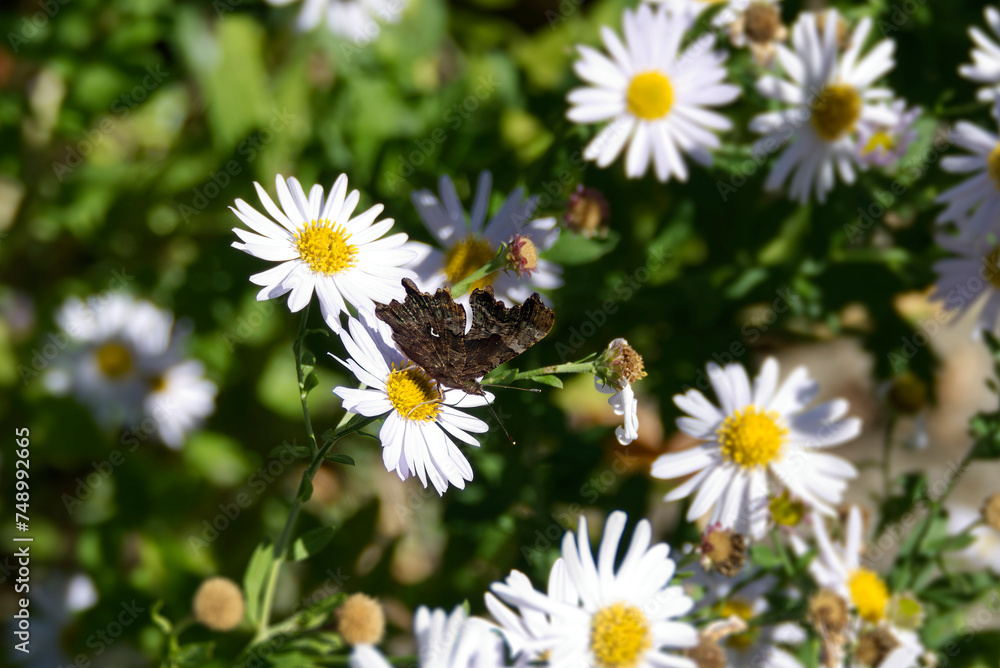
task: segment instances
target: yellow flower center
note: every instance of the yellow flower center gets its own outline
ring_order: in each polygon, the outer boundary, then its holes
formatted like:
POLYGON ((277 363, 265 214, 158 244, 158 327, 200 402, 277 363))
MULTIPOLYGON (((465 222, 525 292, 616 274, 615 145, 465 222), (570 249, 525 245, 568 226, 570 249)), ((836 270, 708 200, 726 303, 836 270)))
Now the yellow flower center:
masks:
POLYGON ((335 275, 355 266, 358 253, 358 246, 349 243, 351 235, 340 225, 326 219, 311 221, 295 234, 296 246, 301 259, 306 262, 312 271, 326 275, 335 275))
POLYGON ((632 79, 627 92, 627 107, 632 114, 642 119, 649 120, 655 120, 666 116, 672 107, 674 100, 673 86, 668 78, 659 72, 655 71, 649 71, 638 74, 632 79))
POLYGON ((862 619, 871 623, 877 623, 885 617, 886 608, 890 598, 888 588, 877 574, 870 570, 863 568, 858 568, 851 573, 848 580, 848 586, 851 600, 862 619))
POLYGON ((1000 244, 983 258, 985 275, 992 286, 1000 291, 1000 244))
POLYGON ((788 429, 778 424, 779 416, 775 411, 765 412, 754 406, 750 406, 742 411, 738 410, 726 418, 717 431, 718 438, 723 455, 731 461, 746 468, 766 465, 777 459, 780 455, 784 437, 788 433, 788 429))
MULTIPOLYGON (((492 260, 496 254, 496 249, 486 240, 469 236, 456 244, 448 251, 445 257, 445 274, 449 284, 454 285, 470 275, 492 260)), ((493 283, 495 272, 473 282, 472 289, 482 288, 493 283)))
POLYGON ((102 373, 109 378, 116 379, 123 377, 131 371, 133 367, 133 362, 131 354, 125 346, 119 343, 107 343, 96 351, 97 364, 102 373))
POLYGON ((833 84, 824 88, 816 98, 811 107, 811 122, 817 133, 823 140, 831 142, 839 138, 852 129, 860 116, 862 108, 862 100, 856 89, 848 84, 833 84))
POLYGON ((1000 143, 995 147, 991 152, 987 159, 988 173, 996 188, 1000 191, 1000 143))
POLYGON ((802 502, 791 499, 788 490, 784 490, 781 495, 771 498, 769 502, 769 509, 772 516, 777 524, 785 526, 796 526, 801 522, 805 512, 805 506, 802 502))
MULTIPOLYGON (((754 615, 752 606, 746 601, 742 599, 728 599, 721 607, 719 611, 719 617, 725 619, 734 615, 745 621, 749 622, 754 615)), ((741 650, 747 649, 755 644, 756 638, 756 633, 751 629, 740 633, 728 635, 725 641, 726 645, 734 649, 741 650)))
POLYGON ((640 609, 621 603, 617 603, 600 610, 593 616, 591 626, 591 648, 596 664, 600 668, 634 668, 640 664, 644 655, 652 646, 649 622, 640 609))
POLYGON ((397 370, 394 365, 387 382, 387 395, 395 410, 403 419, 417 421, 430 421, 436 418, 440 411, 440 404, 441 394, 435 382, 422 370, 415 367, 411 367, 397 370))
POLYGON ((874 133, 864 147, 863 152, 866 155, 876 152, 884 155, 890 152, 895 146, 895 139, 885 130, 874 133))

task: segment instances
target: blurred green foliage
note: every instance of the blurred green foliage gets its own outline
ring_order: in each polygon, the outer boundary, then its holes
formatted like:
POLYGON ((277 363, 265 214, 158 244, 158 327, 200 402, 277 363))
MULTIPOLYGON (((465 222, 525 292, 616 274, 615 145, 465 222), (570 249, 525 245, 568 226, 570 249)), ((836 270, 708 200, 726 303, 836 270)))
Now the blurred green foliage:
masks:
MULTIPOLYGON (((933 134, 958 117, 993 125, 970 84, 955 75, 968 53, 967 26, 981 23, 980 2, 922 3, 892 35, 898 42, 897 66, 888 79, 899 94, 929 112, 900 172, 869 171, 852 186, 839 185, 828 205, 800 207, 762 192, 764 167, 723 199, 718 186, 743 173, 751 139, 745 123, 767 103, 751 88, 758 72, 746 53, 733 54, 729 70, 746 92, 727 112, 735 122, 713 169, 695 169, 687 184, 625 179, 620 161, 607 170, 579 166, 577 155, 592 132, 564 120, 574 43, 596 44, 601 23, 618 27, 624 0, 576 3, 553 0, 413 0, 400 21, 369 46, 358 47, 323 31, 297 35, 291 27, 298 7, 273 8, 256 1, 24 0, 0 17, 0 193, 1 198, 0 287, 6 299, 28 294, 35 320, 26 327, 0 326, 0 417, 4 434, 27 424, 34 444, 32 514, 36 574, 84 571, 95 580, 101 599, 62 636, 67 655, 137 666, 162 652, 163 637, 147 614, 100 658, 91 641, 125 601, 164 602, 162 614, 179 620, 201 578, 217 572, 238 580, 262 537, 277 537, 304 463, 276 465, 269 453, 283 442, 304 444, 291 345, 298 324, 282 301, 257 303, 247 277, 265 265, 229 247, 237 220, 226 208, 238 197, 255 204, 254 180, 271 190, 276 172, 328 186, 343 171, 366 205, 381 201, 401 229, 420 240, 430 240, 409 201, 410 193, 449 173, 466 203, 480 169, 493 170, 496 200, 518 184, 546 196, 546 211, 558 216, 577 182, 601 189, 610 200, 612 237, 604 244, 582 244, 567 234, 552 256, 565 263, 566 286, 553 295, 557 327, 518 364, 524 369, 584 357, 622 335, 644 355, 648 373, 638 392, 656 397, 664 426, 677 416, 668 397, 695 382, 706 361, 729 359, 736 343, 745 364, 782 345, 842 335, 858 339, 872 354, 880 380, 894 373, 890 355, 919 329, 894 307, 895 296, 931 284, 933 197, 953 181, 928 154, 933 134), (169 308, 193 326, 193 349, 220 388, 216 414, 178 453, 150 441, 130 450, 71 400, 48 398, 37 375, 23 381, 17 365, 29 365, 56 327, 51 316, 63 299, 106 290, 116 273, 127 277, 127 290, 169 308), (860 228, 860 215, 897 179, 907 189, 888 215, 860 228), (756 324, 751 315, 786 294, 790 308, 772 323, 756 324), (85 480, 118 449, 125 461, 92 490, 85 480), (868 325, 845 322, 844 308, 862 303, 868 325), (635 282, 654 255, 666 258, 641 282, 635 282), (569 337, 588 322, 594 332, 575 345, 569 337), (608 299, 618 307, 613 314, 594 316, 608 299), (227 517, 241 493, 251 501, 227 517), (560 360, 559 343, 574 349, 560 360)), ((299 530, 333 526, 331 542, 280 582, 277 609, 288 612, 311 590, 339 577, 343 591, 363 591, 406 606, 452 606, 464 600, 478 613, 487 584, 517 567, 542 581, 562 531, 587 508, 646 514, 666 488, 645 477, 650 452, 632 451, 625 467, 608 426, 569 424, 564 407, 592 391, 570 384, 542 396, 503 392, 498 403, 518 441, 515 447, 493 432, 479 449, 467 449, 477 477, 464 492, 452 490, 443 498, 384 472, 376 442, 360 434, 340 444, 357 466, 328 465, 322 499, 307 506, 299 530)), ((351 381, 325 351, 340 352, 335 337, 310 336, 321 384, 309 399, 317 432, 337 424, 342 411, 329 389, 351 381)), ((837 3, 850 16, 891 17, 893 2, 837 3)), ((997 646, 985 641, 952 665, 980 666, 997 646)), ((905 364, 928 378, 936 360, 926 347, 905 364)), ((234 655, 247 636, 222 637, 220 653, 234 655)), ((696 537, 689 525, 670 538, 676 544, 696 537)), ((208 640, 209 632, 192 628, 189 640, 208 640)), ((786 22, 803 7, 787 1, 786 22)), ((12 514, 6 494, 0 501, 4 518, 12 514)), ((14 529, 3 521, 4 544, 14 529)))

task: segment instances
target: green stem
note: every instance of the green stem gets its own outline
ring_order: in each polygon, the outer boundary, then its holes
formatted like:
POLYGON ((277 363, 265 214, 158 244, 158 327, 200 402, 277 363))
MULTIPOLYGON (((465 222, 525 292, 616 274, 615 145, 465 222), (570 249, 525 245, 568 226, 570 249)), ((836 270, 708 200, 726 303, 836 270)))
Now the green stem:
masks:
POLYGON ((508 380, 522 380, 544 375, 579 373, 593 373, 595 370, 593 363, 567 363, 558 365, 551 365, 528 371, 520 372, 508 380))
POLYGON ((776 551, 782 562, 784 568, 787 575, 792 576, 794 575, 794 568, 783 543, 782 543, 776 526, 771 528, 770 533, 776 551))
POLYGON ((327 442, 322 449, 318 448, 308 406, 308 390, 306 384, 308 376, 303 366, 303 353, 310 307, 308 303, 302 312, 298 335, 293 345, 302 411, 312 458, 310 465, 303 473, 300 485, 279 538, 274 547, 274 558, 265 587, 260 620, 254 642, 267 636, 278 578, 302 505, 311 495, 311 485, 312 479, 334 441, 327 442))
POLYGON ((506 245, 501 245, 496 256, 486 264, 458 282, 451 287, 451 293, 453 297, 459 297, 470 291, 473 284, 477 281, 503 268, 507 263, 506 245))
POLYGON ((896 418, 895 414, 891 414, 887 422, 883 444, 881 465, 881 469, 883 486, 883 494, 886 499, 891 495, 891 473, 890 469, 891 455, 891 451, 893 443, 893 435, 896 422, 896 418))

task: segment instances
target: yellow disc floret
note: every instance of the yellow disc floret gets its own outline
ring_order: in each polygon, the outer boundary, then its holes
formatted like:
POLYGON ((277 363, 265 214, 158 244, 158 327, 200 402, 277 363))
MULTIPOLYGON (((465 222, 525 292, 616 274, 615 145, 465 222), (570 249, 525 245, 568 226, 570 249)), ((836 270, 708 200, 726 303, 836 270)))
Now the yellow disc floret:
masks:
POLYGON ((984 276, 994 288, 1000 290, 1000 244, 992 249, 990 253, 983 258, 984 270, 984 276))
POLYGON ((644 655, 652 646, 649 621, 639 608, 621 603, 617 603, 600 610, 594 614, 591 624, 591 648, 596 664, 600 668, 634 668, 641 663, 644 655))
POLYGON ((632 114, 644 120, 655 120, 665 117, 671 110, 674 100, 674 93, 672 84, 666 76, 657 71, 648 71, 636 75, 629 84, 627 95, 627 107, 632 114))
POLYGON ((1000 143, 998 143, 990 153, 987 159, 987 171, 995 187, 1000 191, 1000 143))
POLYGON ((727 459, 745 468, 765 466, 780 457, 783 441, 789 430, 779 424, 780 415, 773 411, 763 411, 754 406, 750 406, 742 411, 738 410, 726 418, 722 425, 718 428, 717 433, 722 453, 727 459))
MULTIPOLYGON (((719 618, 726 619, 734 615, 745 622, 749 622, 754 616, 753 607, 745 600, 737 598, 731 598, 722 605, 719 611, 719 618)), ((756 641, 756 633, 751 629, 740 633, 735 633, 726 637, 725 644, 729 647, 739 650, 745 650, 753 646, 756 641)))
POLYGON ((133 361, 130 351, 123 345, 119 343, 109 343, 104 345, 96 351, 96 357, 98 366, 101 372, 106 376, 113 379, 117 379, 123 377, 131 371, 133 367, 133 361))
POLYGON ((835 141, 853 129, 861 114, 862 102, 860 95, 854 87, 847 84, 834 84, 826 87, 820 92, 811 106, 811 122, 817 133, 824 140, 830 142, 835 141))
POLYGON ((886 131, 882 130, 877 132, 872 135, 864 147, 862 152, 866 155, 877 152, 881 155, 885 155, 895 148, 895 139, 886 131))
POLYGON ((397 413, 404 419, 418 421, 429 421, 435 419, 440 412, 440 406, 441 394, 435 382, 426 375, 420 368, 410 367, 397 370, 393 368, 387 381, 387 395, 397 413))
POLYGON ((315 272, 326 275, 335 275, 355 266, 359 247, 350 243, 351 236, 344 227, 325 219, 311 221, 295 234, 296 247, 302 260, 315 272))
MULTIPOLYGON (((489 241, 469 236, 455 244, 446 254, 444 271, 449 284, 454 285, 467 277, 491 261, 496 254, 496 250, 489 241)), ((482 288, 493 283, 496 271, 474 282, 471 289, 482 288)))
POLYGON ((887 605, 890 599, 888 588, 878 575, 872 571, 864 568, 860 568, 851 572, 848 582, 848 586, 851 602, 857 610, 862 619, 871 623, 877 623, 884 619, 887 605))

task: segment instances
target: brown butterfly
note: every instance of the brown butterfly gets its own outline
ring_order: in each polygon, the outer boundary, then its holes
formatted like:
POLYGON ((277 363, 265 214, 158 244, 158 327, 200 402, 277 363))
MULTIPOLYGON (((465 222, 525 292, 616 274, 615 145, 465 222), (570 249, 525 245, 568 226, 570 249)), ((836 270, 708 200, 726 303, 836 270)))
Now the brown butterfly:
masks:
POLYGON ((484 392, 478 379, 502 364, 519 355, 546 336, 554 324, 554 312, 541 302, 539 295, 535 293, 521 305, 508 308, 495 298, 492 286, 474 290, 470 297, 472 327, 466 334, 466 310, 454 301, 448 288, 438 289, 434 295, 420 292, 411 279, 402 279, 406 295, 403 303, 393 300, 389 305, 377 304, 376 316, 391 327, 396 345, 409 359, 424 369, 428 375, 442 385, 482 396, 484 392))

